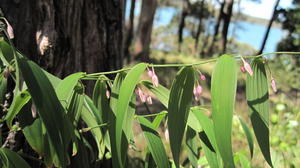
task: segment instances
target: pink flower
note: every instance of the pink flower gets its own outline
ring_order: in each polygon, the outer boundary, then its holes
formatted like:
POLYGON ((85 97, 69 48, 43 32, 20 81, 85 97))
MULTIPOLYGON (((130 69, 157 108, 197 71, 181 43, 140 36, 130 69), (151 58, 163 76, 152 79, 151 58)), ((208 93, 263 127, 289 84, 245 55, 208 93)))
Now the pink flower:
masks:
POLYGON ((201 80, 206 80, 206 79, 205 75, 201 74, 200 77, 201 80))
POLYGON ((251 67, 249 63, 243 59, 243 57, 240 58, 242 59, 244 66, 245 70, 248 72, 250 76, 253 76, 253 72, 251 67))
POLYGON ((159 85, 158 77, 157 77, 155 73, 154 74, 152 77, 152 82, 155 87, 158 87, 159 85))
POLYGON ((152 104, 152 100, 151 96, 147 96, 146 101, 148 104, 152 104))
POLYGON ((149 77, 151 77, 152 82, 155 87, 158 87, 159 85, 159 83, 157 75, 156 75, 153 67, 152 65, 152 69, 151 71, 148 67, 147 69, 147 73, 149 77))
POLYGON ((144 103, 146 102, 146 97, 140 88, 139 87, 137 93, 138 91, 138 95, 141 101, 144 103))
POLYGON ((4 19, 6 23, 7 27, 7 32, 10 39, 13 39, 14 37, 13 28, 12 27, 6 19, 4 19))
POLYGON ((106 96, 108 100, 110 97, 110 91, 108 90, 106 90, 106 96))
POLYGON ((244 66, 240 66, 240 68, 241 72, 245 73, 246 71, 245 67, 244 66))
POLYGON ((272 76, 271 78, 271 86, 274 92, 276 93, 277 91, 276 83, 274 78, 272 76))
POLYGON ((152 78, 152 77, 154 73, 153 71, 148 68, 147 67, 147 72, 148 76, 152 78))
POLYGON ((198 101, 202 92, 203 89, 202 89, 201 85, 197 84, 196 88, 195 86, 193 92, 196 102, 197 101, 198 101))

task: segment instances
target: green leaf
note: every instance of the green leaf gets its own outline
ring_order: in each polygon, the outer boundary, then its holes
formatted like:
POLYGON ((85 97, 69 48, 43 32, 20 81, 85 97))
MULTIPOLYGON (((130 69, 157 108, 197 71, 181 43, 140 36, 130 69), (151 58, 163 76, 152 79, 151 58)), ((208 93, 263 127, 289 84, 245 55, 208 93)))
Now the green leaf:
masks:
POLYGON ((187 121, 187 125, 197 132, 200 132, 202 130, 201 127, 201 126, 196 117, 194 113, 189 113, 188 119, 187 121))
POLYGON ((7 124, 9 128, 11 128, 13 119, 14 119, 17 114, 18 114, 25 104, 27 104, 31 98, 31 97, 28 91, 26 90, 21 92, 20 92, 15 96, 11 105, 5 118, 7 124))
POLYGON ((57 96, 61 103, 65 106, 67 105, 70 98, 73 92, 75 87, 78 83, 79 79, 83 77, 84 73, 80 72, 76 73, 75 73, 68 76, 61 81, 59 83, 55 89, 57 96))
POLYGON ((217 168, 221 167, 221 165, 219 161, 219 155, 217 152, 217 146, 215 138, 214 130, 214 126, 212 120, 208 118, 208 116, 204 114, 204 111, 206 111, 206 109, 198 108, 192 108, 191 111, 198 120, 203 130, 203 131, 199 133, 199 134, 201 141, 201 146, 203 147, 205 155, 209 164, 211 168, 217 168))
POLYGON ((84 96, 84 106, 81 115, 81 117, 88 127, 93 128, 91 131, 95 139, 98 149, 98 158, 101 159, 103 158, 105 148, 104 144, 103 135, 100 127, 97 127, 101 124, 103 124, 102 119, 97 109, 90 98, 88 96, 84 96))
POLYGON ((246 136, 250 152, 251 159, 253 157, 253 153, 254 147, 252 134, 249 128, 245 122, 240 118, 239 119, 239 120, 243 129, 244 132, 246 136))
POLYGON ((212 84, 211 88, 212 100, 212 117, 214 125, 214 131, 215 133, 217 146, 224 163, 224 168, 235 168, 233 158, 231 138, 232 126, 232 120, 234 108, 236 91, 237 85, 237 67, 236 62, 234 58, 228 55, 222 55, 218 60, 213 72, 212 77, 212 84))
POLYGON ((270 166, 273 167, 271 159, 270 151, 269 136, 269 103, 268 82, 264 62, 263 64, 262 59, 259 58, 254 60, 251 64, 253 71, 253 76, 247 76, 246 89, 247 102, 250 113, 251 122, 253 127, 256 138, 264 157, 270 166))
POLYGON ((244 154, 240 152, 239 152, 235 154, 235 159, 240 162, 241 168, 251 168, 250 162, 244 154))
POLYGON ((45 126, 51 140, 51 143, 54 147, 55 152, 58 156, 61 166, 64 167, 67 165, 67 160, 66 156, 67 148, 70 142, 71 137, 73 133, 73 127, 57 97, 55 91, 50 82, 39 66, 34 63, 23 58, 18 58, 18 63, 24 79, 34 102, 37 108, 37 110, 45 126))
POLYGON ((84 102, 84 99, 83 86, 81 86, 77 85, 74 89, 73 94, 70 100, 68 105, 67 112, 68 117, 73 124, 75 128, 76 126, 77 128, 77 124, 79 120, 81 113, 84 102))
POLYGON ((149 149, 154 160, 158 167, 159 168, 168 168, 169 166, 168 160, 164 146, 159 135, 155 130, 155 128, 151 122, 146 119, 142 117, 138 117, 138 121, 139 121, 148 145, 148 149, 149 149))
POLYGON ((5 95, 7 91, 7 78, 6 78, 2 75, 0 75, 0 104, 4 104, 5 96, 5 95))
POLYGON ((119 160, 120 165, 123 166, 125 162, 126 161, 121 159, 125 156, 121 156, 126 154, 122 152, 121 148, 122 140, 122 135, 123 131, 124 119, 127 118, 129 104, 135 89, 137 83, 141 75, 145 70, 147 65, 143 63, 140 63, 135 66, 129 71, 124 80, 121 86, 117 103, 116 121, 115 136, 116 134, 115 140, 117 152, 117 156, 119 160))
MULTIPOLYGON (((116 138, 115 131, 116 133, 116 113, 117 109, 116 107, 118 102, 119 94, 120 89, 123 82, 125 78, 126 74, 127 73, 122 72, 120 73, 118 73, 114 81, 111 91, 110 101, 110 105, 112 112, 113 113, 110 113, 108 117, 109 125, 109 136, 111 144, 111 150, 113 167, 116 168, 122 167, 119 164, 119 159, 117 156, 117 147, 115 142, 116 138)), ((125 140, 123 142, 125 149, 123 149, 126 153, 128 143, 125 138, 125 140)))
POLYGON ((188 126, 187 128, 186 137, 186 143, 187 147, 186 149, 188 153, 188 156, 189 160, 194 168, 196 168, 198 167, 198 163, 199 153, 197 145, 197 135, 196 131, 192 129, 192 128, 188 126))
POLYGON ((168 106, 168 125, 171 149, 174 161, 177 167, 179 167, 180 150, 185 129, 192 99, 194 83, 194 69, 191 67, 183 67, 177 74, 174 80, 171 88, 169 101, 168 106))
POLYGON ((159 112, 161 113, 157 115, 156 116, 154 119, 152 123, 155 129, 156 130, 159 126, 160 124, 167 114, 167 111, 161 111, 163 112, 159 112))
POLYGON ((0 38, 0 51, 2 52, 1 57, 1 59, 4 64, 4 65, 8 66, 11 65, 11 62, 14 58, 14 54, 11 46, 2 38, 1 40, 0 38))
POLYGON ((160 85, 158 87, 154 87, 152 83, 152 82, 144 80, 145 81, 141 81, 142 86, 143 85, 151 91, 163 105, 167 108, 168 106, 169 97, 170 91, 166 88, 164 86, 160 85))
POLYGON ((0 148, 0 166, 4 168, 21 168, 19 167, 26 168, 30 168, 30 167, 26 161, 16 153, 8 149, 4 148, 0 148))

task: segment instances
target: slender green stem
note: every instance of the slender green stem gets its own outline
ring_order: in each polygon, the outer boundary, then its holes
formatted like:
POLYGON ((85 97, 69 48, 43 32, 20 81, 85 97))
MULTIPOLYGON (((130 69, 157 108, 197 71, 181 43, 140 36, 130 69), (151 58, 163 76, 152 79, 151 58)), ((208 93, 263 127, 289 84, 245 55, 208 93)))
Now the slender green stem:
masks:
POLYGON ((135 119, 137 117, 151 117, 161 115, 169 113, 167 111, 163 111, 163 112, 153 114, 141 115, 135 115, 135 119))
POLYGON ((102 124, 91 127, 83 128, 78 131, 82 133, 83 132, 87 132, 95 128, 97 128, 107 126, 107 123, 102 124))

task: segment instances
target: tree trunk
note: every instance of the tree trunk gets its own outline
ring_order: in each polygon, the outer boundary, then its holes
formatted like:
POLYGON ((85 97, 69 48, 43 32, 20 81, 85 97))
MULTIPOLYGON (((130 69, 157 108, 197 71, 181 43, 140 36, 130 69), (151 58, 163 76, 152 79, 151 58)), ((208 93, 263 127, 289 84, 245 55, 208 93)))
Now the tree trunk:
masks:
POLYGON ((126 33, 124 45, 124 56, 127 60, 127 62, 131 62, 132 60, 132 58, 130 52, 130 46, 132 42, 134 29, 134 15, 135 5, 136 0, 131 0, 130 13, 129 19, 129 23, 127 27, 126 28, 126 33))
POLYGON ((182 11, 179 24, 178 27, 178 51, 181 52, 181 45, 183 41, 183 32, 185 25, 185 20, 188 14, 188 2, 189 4, 188 0, 183 0, 183 4, 182 11))
POLYGON ((260 53, 261 55, 265 47, 266 42, 268 38, 270 30, 272 26, 274 20, 276 19, 277 15, 277 8, 279 4, 280 0, 277 0, 273 9, 273 13, 268 25, 265 35, 263 39, 261 47, 258 53, 257 52, 258 56, 260 53))
POLYGON ((204 4, 205 0, 202 0, 200 5, 200 9, 199 18, 198 17, 199 21, 199 22, 195 38, 195 45, 194 47, 196 52, 198 48, 199 37, 200 39, 200 34, 202 30, 203 26, 202 22, 203 20, 203 14, 204 4))
POLYGON ((157 6, 157 0, 143 0, 142 3, 141 11, 139 19, 139 24, 137 30, 135 42, 134 47, 134 55, 135 59, 147 62, 149 61, 149 56, 151 40, 152 29, 154 20, 154 18, 157 6))
POLYGON ((213 51, 214 46, 215 48, 215 43, 217 39, 217 37, 219 33, 219 28, 222 20, 224 16, 224 10, 225 4, 225 0, 220 3, 221 7, 220 8, 219 13, 216 24, 214 29, 214 33, 212 41, 209 48, 208 53, 210 55, 212 55, 213 51))
POLYGON ((15 35, 14 43, 19 50, 27 56, 37 62, 49 71, 61 77, 68 75, 73 72, 84 71, 89 73, 119 69, 122 65, 122 15, 123 5, 122 0, 111 0, 107 1, 87 0, 24 0, 1 0, 0 5, 6 17, 12 24, 14 29, 15 35), (42 53, 38 48, 41 47, 41 40, 46 37, 49 39, 49 44, 42 53))
POLYGON ((224 23, 223 24, 222 34, 221 45, 221 50, 224 54, 226 52, 227 40, 228 31, 230 22, 231 20, 233 4, 234 4, 234 0, 227 0, 226 4, 224 8, 223 19, 224 23))

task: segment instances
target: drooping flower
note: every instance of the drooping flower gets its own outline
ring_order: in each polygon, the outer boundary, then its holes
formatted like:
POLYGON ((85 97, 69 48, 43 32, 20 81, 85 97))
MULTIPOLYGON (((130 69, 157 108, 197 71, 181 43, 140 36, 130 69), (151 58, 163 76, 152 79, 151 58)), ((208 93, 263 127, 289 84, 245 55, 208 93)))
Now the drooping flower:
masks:
POLYGON ((110 91, 108 90, 106 90, 106 96, 108 100, 110 97, 110 91))
POLYGON ((158 77, 157 77, 155 73, 154 74, 152 77, 152 82, 155 87, 158 87, 159 85, 158 77))
POLYGON ((241 72, 245 73, 246 71, 245 67, 244 66, 240 66, 240 68, 241 72))
POLYGON ((247 61, 245 61, 243 57, 240 58, 242 59, 244 66, 245 70, 249 73, 250 76, 253 76, 253 71, 250 65, 247 61))
POLYGON ((271 86, 274 92, 276 93, 277 91, 276 83, 274 78, 272 76, 271 78, 271 86))
POLYGON ((10 39, 13 39, 14 37, 13 29, 9 22, 5 19, 4 19, 6 23, 7 27, 7 32, 10 39))
POLYGON ((137 92, 139 93, 137 93, 141 101, 141 102, 145 103, 146 101, 146 97, 142 90, 141 90, 139 87, 137 92))
POLYGON ((193 93, 196 101, 198 101, 202 92, 203 89, 202 89, 201 85, 197 84, 194 88, 193 93))
POLYGON ((152 100, 151 96, 147 96, 146 101, 148 104, 152 104, 153 103, 152 100))
POLYGON ((148 68, 147 69, 147 73, 150 78, 152 78, 153 74, 154 74, 152 70, 148 68))
POLYGON ((200 80, 206 80, 206 79, 205 75, 201 74, 200 76, 200 80))

